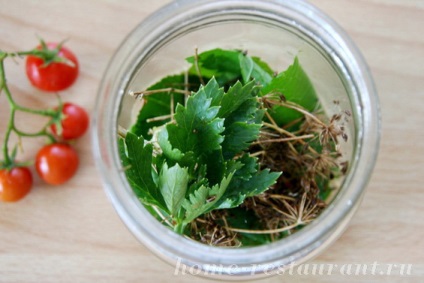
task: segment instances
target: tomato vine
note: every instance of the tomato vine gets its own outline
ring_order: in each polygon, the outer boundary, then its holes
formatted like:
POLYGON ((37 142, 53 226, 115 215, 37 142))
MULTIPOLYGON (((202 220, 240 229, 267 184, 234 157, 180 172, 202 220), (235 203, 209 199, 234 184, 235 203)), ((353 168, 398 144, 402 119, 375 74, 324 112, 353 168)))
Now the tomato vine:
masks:
MULTIPOLYGON (((78 138, 84 134, 88 127, 88 115, 84 109, 72 103, 63 103, 58 95, 58 106, 54 108, 42 109, 36 109, 20 105, 15 100, 7 83, 5 67, 5 58, 27 57, 27 75, 32 84, 38 88, 45 91, 61 90, 67 88, 75 81, 76 77, 64 84, 62 78, 69 74, 69 68, 76 68, 70 71, 76 76, 78 72, 78 64, 75 55, 63 46, 63 42, 58 44, 50 43, 46 44, 42 39, 41 44, 35 48, 27 51, 9 52, 0 51, 0 96, 3 92, 9 108, 8 120, 4 134, 2 149, 3 158, 0 162, 0 201, 16 201, 22 198, 29 192, 32 185, 32 177, 28 167, 31 162, 25 162, 17 161, 18 146, 22 138, 46 137, 48 145, 57 145, 58 150, 72 150, 73 154, 75 150, 63 142, 78 138), (47 117, 48 121, 37 131, 29 132, 19 129, 15 122, 17 112, 23 112, 36 116, 47 117), (32 67, 32 72, 37 72, 37 67, 43 77, 42 85, 34 83, 31 73, 28 73, 28 64, 34 64, 34 59, 38 60, 32 67), (19 172, 24 172, 26 177, 25 190, 19 190, 23 183, 16 177, 19 172), (19 140, 17 145, 11 150, 9 146, 12 134, 16 135, 19 140), (74 111, 65 110, 65 107, 74 111), (46 85, 51 89, 46 89, 46 85), (65 133, 72 133, 71 135, 65 133)), ((59 165, 52 164, 52 172, 44 171, 42 175, 37 167, 40 178, 51 184, 49 174, 57 176, 62 173, 59 165)), ((79 162, 75 162, 74 170, 63 172, 66 177, 66 181, 74 175, 79 162)), ((37 158, 43 153, 44 146, 38 153, 37 158)), ((72 156, 73 160, 78 160, 78 156, 72 156)))

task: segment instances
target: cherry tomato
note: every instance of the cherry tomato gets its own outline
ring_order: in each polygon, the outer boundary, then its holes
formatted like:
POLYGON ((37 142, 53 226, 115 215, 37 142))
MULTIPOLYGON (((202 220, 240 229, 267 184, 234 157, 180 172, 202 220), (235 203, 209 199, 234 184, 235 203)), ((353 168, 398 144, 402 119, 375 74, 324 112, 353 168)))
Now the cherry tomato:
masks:
POLYGON ((55 143, 42 147, 37 154, 35 162, 35 167, 37 172, 42 179, 49 184, 56 185, 64 183, 74 176, 77 170, 79 163, 79 159, 77 153, 70 145, 59 143, 55 143))
MULTIPOLYGON (((26 61, 26 70, 27 76, 32 84, 39 89, 46 91, 60 91, 66 89, 74 83, 78 75, 79 69, 78 60, 72 51, 62 46, 56 55, 59 58, 66 60, 66 62, 58 62, 53 60, 46 65, 46 59, 32 55, 28 55, 26 61)), ((48 50, 54 50, 58 44, 54 43, 46 43, 48 50)), ((41 50, 44 49, 40 44, 36 49, 41 50)))
POLYGON ((33 182, 32 175, 30 171, 27 167, 15 167, 10 170, 6 169, 0 169, 0 201, 7 202, 15 202, 21 199, 27 195, 30 191, 32 187, 33 182))
POLYGON ((65 116, 61 123, 62 127, 62 131, 59 135, 57 132, 56 126, 54 123, 51 127, 52 132, 56 135, 60 136, 65 140, 70 140, 75 139, 80 137, 87 131, 89 124, 89 117, 87 113, 83 108, 71 103, 64 103, 62 112, 65 116))

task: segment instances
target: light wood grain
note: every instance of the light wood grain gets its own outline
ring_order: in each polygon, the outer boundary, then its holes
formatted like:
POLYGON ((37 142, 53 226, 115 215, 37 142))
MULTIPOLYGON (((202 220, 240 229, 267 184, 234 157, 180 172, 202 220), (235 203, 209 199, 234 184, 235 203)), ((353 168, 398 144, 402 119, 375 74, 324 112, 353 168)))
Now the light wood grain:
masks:
MULTIPOLYGON (((338 241, 312 262, 341 265, 347 263, 412 264, 412 276, 344 276, 340 274, 329 276, 290 275, 273 277, 269 282, 385 282, 424 282, 424 196, 422 179, 424 175, 424 38, 422 30, 424 26, 424 0, 313 0, 312 2, 336 20, 351 36, 363 53, 371 68, 380 95, 383 123, 381 148, 376 168, 361 207, 347 230, 338 241)), ((27 198, 16 204, 0 204, 0 282, 153 282, 198 282, 198 278, 174 275, 174 268, 158 259, 137 242, 120 220, 105 195, 91 155, 90 137, 87 135, 75 144, 81 155, 81 166, 77 176, 64 186, 54 187, 44 185, 39 179, 35 180, 35 188, 27 198)), ((36 43, 36 34, 53 41, 69 38, 68 44, 80 58, 81 75, 75 85, 62 93, 63 99, 79 103, 91 111, 102 74, 112 53, 124 37, 140 21, 168 0, 123 1, 113 0, 106 1, 98 0, 48 1, 0 0, 0 48, 6 50, 30 49, 36 43)), ((7 63, 9 83, 19 102, 36 107, 54 103, 53 98, 32 88, 23 73, 23 62, 17 63, 7 63)), ((25 142, 25 157, 32 157, 43 140, 25 142)), ((0 95, 0 127, 3 134, 7 110, 4 97, 0 95)), ((35 120, 23 115, 18 122, 26 127, 36 126, 35 120)))

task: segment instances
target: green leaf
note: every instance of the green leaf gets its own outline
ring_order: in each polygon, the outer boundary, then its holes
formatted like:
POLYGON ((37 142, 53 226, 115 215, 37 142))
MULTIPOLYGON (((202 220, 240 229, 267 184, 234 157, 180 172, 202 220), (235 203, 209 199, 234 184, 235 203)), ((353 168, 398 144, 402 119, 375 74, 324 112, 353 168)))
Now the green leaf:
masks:
POLYGON ((254 123, 258 124, 262 124, 262 119, 265 111, 263 109, 259 109, 259 105, 255 97, 247 100, 229 115, 225 119, 224 127, 227 127, 232 124, 238 122, 254 123))
POLYGON ((260 69, 264 72, 270 76, 264 75, 262 76, 267 77, 271 80, 275 73, 275 71, 271 69, 271 68, 267 63, 263 61, 258 57, 252 56, 252 58, 255 63, 258 67, 258 69, 260 69))
MULTIPOLYGON (((258 81, 263 85, 267 84, 271 81, 273 72, 267 64, 256 57, 251 57, 238 50, 225 50, 217 48, 212 50, 206 51, 198 55, 198 65, 201 71, 202 76, 210 79, 214 76, 221 87, 235 81, 242 79, 245 84, 252 79, 258 81)), ((190 70, 190 75, 198 75, 197 69, 195 65, 195 57, 193 56, 186 59, 188 62, 193 64, 190 70)))
POLYGON ((174 148, 173 149, 171 144, 168 139, 169 139, 168 131, 167 131, 166 127, 163 127, 158 131, 157 136, 157 141, 162 150, 164 155, 168 158, 177 161, 179 161, 183 158, 184 154, 178 149, 174 148))
POLYGON ((262 124, 262 118, 264 114, 264 110, 259 109, 259 105, 254 95, 255 93, 254 82, 252 81, 241 88, 238 82, 228 92, 223 98, 223 104, 228 105, 225 109, 223 105, 220 111, 225 118, 224 126, 225 128, 223 134, 225 138, 222 144, 222 150, 224 158, 227 159, 233 158, 234 156, 247 149, 252 142, 258 138, 262 124))
POLYGON ((188 185, 189 179, 189 174, 187 168, 182 168, 177 164, 170 168, 168 166, 165 162, 162 167, 161 171, 159 175, 159 188, 167 207, 169 211, 172 216, 177 216, 181 206, 183 200, 184 200, 188 185))
POLYGON ((237 160, 241 165, 239 169, 235 174, 233 181, 234 183, 238 179, 248 181, 258 170, 259 165, 257 163, 257 158, 249 156, 249 154, 245 154, 237 160))
POLYGON ((251 79, 254 66, 254 62, 252 58, 249 56, 245 56, 244 54, 240 53, 239 55, 239 59, 241 71, 242 79, 243 77, 243 82, 246 83, 250 81, 251 79))
POLYGON ((240 169, 236 171, 228 188, 225 194, 222 198, 217 207, 218 209, 238 207, 243 202, 246 197, 255 196, 265 191, 276 182, 282 172, 271 172, 267 169, 259 171, 259 166, 257 163, 257 159, 246 154, 238 160, 244 165, 240 169))
POLYGON ((168 160, 168 161, 171 160, 178 163, 183 166, 189 166, 189 165, 194 163, 195 162, 194 153, 190 151, 185 153, 181 152, 181 150, 172 147, 171 143, 169 141, 169 136, 166 127, 163 127, 158 131, 157 136, 157 141, 162 150, 163 154, 168 160))
POLYGON ((184 153, 192 151, 197 156, 201 156, 210 152, 220 149, 220 145, 224 138, 221 134, 224 130, 224 120, 216 117, 219 111, 219 106, 211 106, 212 99, 208 98, 206 93, 204 90, 208 88, 208 84, 206 87, 202 87, 198 92, 190 96, 185 107, 181 105, 178 105, 174 116, 176 123, 167 125, 167 129, 169 136, 169 140, 172 146, 184 153))
POLYGON ((270 69, 268 65, 261 61, 257 59, 255 60, 251 57, 241 53, 239 57, 241 72, 244 83, 246 83, 252 79, 253 79, 259 82, 263 85, 267 85, 272 79, 272 76, 268 72, 270 69))
POLYGON ((221 106, 219 110, 218 116, 223 118, 227 118, 233 112, 239 108, 243 103, 249 99, 254 99, 257 94, 254 81, 251 81, 243 86, 238 80, 233 86, 229 88, 228 92, 223 95, 221 101, 219 101, 219 105, 221 106))
MULTIPOLYGON (((132 132, 138 136, 151 137, 148 133, 149 129, 154 127, 158 127, 168 122, 171 119, 163 119, 165 120, 147 123, 148 119, 165 115, 169 115, 171 111, 171 95, 174 95, 174 105, 180 104, 184 104, 184 95, 180 93, 164 91, 162 92, 146 95, 144 97, 144 103, 142 108, 139 113, 136 121, 130 130, 132 132)), ((153 90, 160 90, 172 88, 183 90, 185 85, 185 74, 167 76, 158 82, 147 88, 148 91, 153 90)), ((199 84, 200 84, 198 76, 189 76, 188 79, 190 83, 187 91, 192 91, 197 90, 199 84)))
MULTIPOLYGON (((260 122, 255 122, 262 119, 263 111, 258 109, 259 105, 256 100, 257 90, 255 86, 255 82, 251 81, 244 85, 237 81, 225 94, 213 77, 204 88, 199 90, 198 94, 204 92, 207 97, 211 99, 211 106, 215 106, 220 107, 217 116, 224 119, 224 130, 223 135, 225 138, 222 143, 224 158, 228 159, 233 157, 238 153, 248 148, 249 144, 258 137, 261 126, 260 122), (258 120, 256 115, 262 116, 258 120)), ((222 169, 218 171, 222 173, 222 169)))
MULTIPOLYGON (((263 87, 261 91, 262 95, 270 93, 277 92, 283 95, 289 101, 300 105, 310 112, 316 109, 318 103, 318 99, 314 88, 308 76, 301 66, 297 57, 296 57, 293 64, 285 71, 279 74, 271 80, 269 84, 263 87)), ((270 113, 278 125, 285 125, 303 116, 304 115, 294 110, 279 106, 275 106, 270 113)))
POLYGON ((238 188, 241 194, 245 194, 248 197, 254 196, 262 193, 268 189, 269 187, 273 185, 282 173, 280 172, 272 172, 271 173, 269 169, 265 169, 252 176, 248 181, 242 182, 240 184, 241 187, 238 188))
POLYGON ((188 198, 183 201, 182 205, 185 210, 185 217, 184 222, 189 223, 199 216, 210 211, 214 209, 215 204, 218 202, 225 192, 232 178, 233 174, 229 174, 228 176, 223 178, 221 183, 216 185, 211 188, 202 185, 202 186, 191 194, 190 194, 188 198))
POLYGON ((222 144, 224 158, 226 159, 233 158, 237 154, 249 148, 251 143, 258 138, 261 127, 261 124, 250 124, 243 122, 235 122, 225 129, 224 134, 225 138, 222 144))
POLYGON ((198 93, 202 92, 208 99, 212 99, 210 105, 213 106, 220 106, 221 104, 222 99, 224 95, 224 89, 220 87, 218 83, 215 78, 216 77, 212 77, 205 86, 201 86, 198 91, 198 93))
MULTIPOLYGON (((240 78, 240 69, 239 56, 240 52, 232 50, 224 50, 220 48, 206 51, 198 55, 198 65, 201 70, 201 76, 211 79, 209 78, 215 77, 218 83, 222 86, 230 81, 234 81, 240 78)), ((193 56, 186 59, 188 62, 194 64, 188 72, 192 75, 199 75, 195 66, 195 57, 193 56)))
MULTIPOLYGON (((206 175, 208 179, 210 184, 214 185, 219 183, 226 174, 225 167, 225 161, 223 156, 222 149, 220 149, 211 152, 203 157, 202 160, 202 164, 203 162, 206 166, 207 170, 207 174, 206 175)), ((232 171, 227 171, 228 174, 232 171)))
POLYGON ((126 168, 125 173, 130 184, 136 194, 144 204, 151 205, 155 205, 162 209, 166 210, 166 206, 163 198, 152 176, 153 172, 152 161, 152 156, 153 148, 151 144, 145 145, 142 137, 138 137, 130 132, 128 132, 125 139, 125 143, 121 138, 119 141, 120 155, 124 168, 126 168))
MULTIPOLYGON (((227 211, 228 215, 226 220, 227 220, 229 226, 234 228, 250 230, 264 230, 263 224, 260 221, 254 212, 243 207, 237 207, 227 211)), ((257 234, 241 233, 238 235, 243 247, 256 246, 272 242, 271 238, 269 234, 257 234)))
POLYGON ((192 176, 193 181, 191 182, 190 183, 189 188, 186 194, 187 195, 189 195, 193 193, 201 187, 204 186, 208 187, 210 182, 209 183, 209 179, 206 177, 207 171, 207 165, 203 164, 201 164, 197 170, 195 176, 192 176))
MULTIPOLYGON (((139 136, 148 137, 148 132, 150 128, 159 126, 169 121, 169 119, 166 120, 148 123, 146 120, 152 118, 160 116, 168 115, 170 112, 170 97, 171 93, 165 92, 159 92, 161 93, 150 94, 144 97, 145 102, 141 110, 138 115, 136 123, 131 127, 130 131, 139 136)), ((172 87, 179 87, 184 84, 184 75, 173 75, 164 78, 157 83, 149 87, 147 90, 155 90, 164 89, 172 87)), ((184 99, 183 95, 178 93, 173 93, 175 103, 183 103, 184 99)))

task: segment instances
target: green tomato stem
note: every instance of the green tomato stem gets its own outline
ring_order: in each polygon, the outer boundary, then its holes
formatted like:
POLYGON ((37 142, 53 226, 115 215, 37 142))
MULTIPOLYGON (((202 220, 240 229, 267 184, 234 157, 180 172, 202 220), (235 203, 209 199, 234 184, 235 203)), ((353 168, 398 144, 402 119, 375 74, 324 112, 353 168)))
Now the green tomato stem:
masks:
POLYGON ((34 54, 34 49, 33 51, 23 52, 10 53, 0 52, 0 93, 4 92, 8 102, 10 110, 9 119, 5 133, 2 149, 4 158, 4 162, 2 163, 2 167, 12 167, 15 161, 14 161, 9 153, 9 149, 8 145, 11 134, 13 132, 19 137, 33 137, 46 136, 51 143, 56 142, 55 138, 52 134, 48 133, 47 129, 51 122, 49 121, 40 131, 33 133, 27 133, 20 130, 16 128, 15 121, 15 117, 16 111, 19 111, 41 116, 49 117, 53 118, 56 117, 61 109, 55 110, 51 109, 43 110, 33 109, 26 107, 20 106, 15 102, 9 89, 6 82, 6 77, 4 65, 4 59, 8 57, 20 56, 25 55, 34 54))
POLYGON ((10 93, 6 83, 6 81, 4 69, 4 58, 6 58, 7 54, 3 53, 1 53, 0 58, 0 90, 4 90, 5 93, 7 97, 9 105, 11 109, 8 123, 7 128, 5 134, 2 150, 3 150, 4 159, 4 163, 6 166, 11 164, 11 159, 9 153, 8 147, 8 143, 12 129, 13 129, 13 124, 15 111, 13 107, 13 103, 11 103, 10 98, 10 93))
POLYGON ((17 110, 28 113, 43 116, 50 117, 54 117, 57 113, 57 111, 55 110, 49 110, 51 109, 43 110, 33 109, 21 106, 14 103, 14 105, 13 107, 17 110))
POLYGON ((75 67, 74 63, 71 61, 65 58, 58 56, 58 54, 63 44, 63 42, 59 43, 54 49, 49 49, 46 44, 42 41, 41 49, 34 49, 26 51, 22 51, 7 53, 3 53, 7 57, 22 57, 30 55, 33 56, 40 58, 44 61, 44 63, 41 67, 46 67, 50 64, 54 62, 67 64, 70 66, 75 67))
POLYGON ((10 112, 9 120, 8 123, 4 139, 3 146, 4 163, 5 165, 9 165, 12 164, 13 160, 12 161, 9 154, 8 143, 13 127, 13 123, 15 114, 15 110, 14 112, 13 108, 10 112))
POLYGON ((29 133, 22 131, 18 129, 13 125, 13 130, 18 136, 23 137, 35 137, 46 136, 51 142, 55 142, 56 140, 53 135, 47 132, 47 126, 45 127, 43 127, 43 129, 37 132, 33 133, 29 133))

